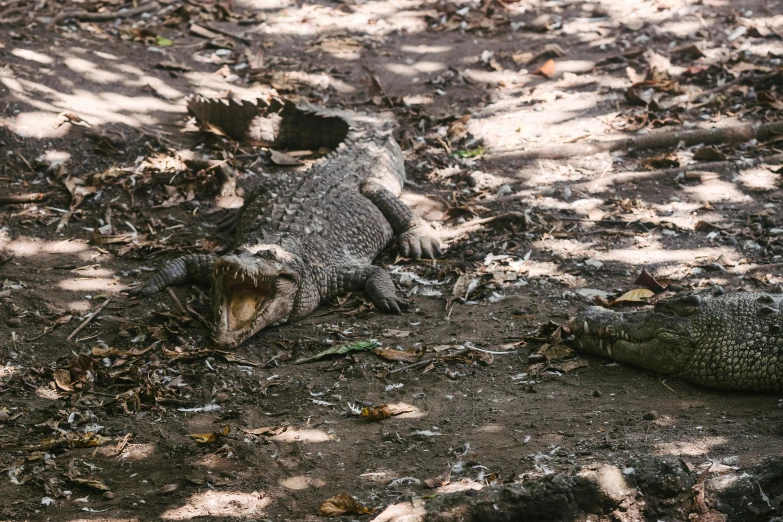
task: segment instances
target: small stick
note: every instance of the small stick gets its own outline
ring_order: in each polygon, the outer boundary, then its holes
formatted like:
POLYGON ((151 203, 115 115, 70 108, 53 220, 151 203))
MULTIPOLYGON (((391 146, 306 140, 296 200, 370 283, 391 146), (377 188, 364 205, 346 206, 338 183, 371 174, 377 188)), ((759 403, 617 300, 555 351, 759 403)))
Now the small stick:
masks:
POLYGON ((170 287, 165 289, 167 290, 167 291, 174 302, 179 311, 184 315, 188 315, 188 312, 184 307, 179 299, 176 295, 174 291, 170 287))
POLYGON ((89 317, 78 326, 67 338, 67 340, 70 340, 85 327, 106 307, 111 300, 110 298, 107 298, 95 311, 91 313, 89 317))
POLYGON ((660 383, 673 393, 676 394, 678 393, 664 382, 666 381, 660 381, 660 383))
POLYGON ((426 366, 432 363, 445 357, 455 357, 467 354, 473 349, 469 348, 466 348, 450 354, 426 359, 390 371, 389 375, 426 366))
POLYGON ((39 201, 42 201, 56 193, 54 192, 48 192, 46 193, 33 193, 14 195, 0 196, 0 204, 14 204, 27 203, 39 201))

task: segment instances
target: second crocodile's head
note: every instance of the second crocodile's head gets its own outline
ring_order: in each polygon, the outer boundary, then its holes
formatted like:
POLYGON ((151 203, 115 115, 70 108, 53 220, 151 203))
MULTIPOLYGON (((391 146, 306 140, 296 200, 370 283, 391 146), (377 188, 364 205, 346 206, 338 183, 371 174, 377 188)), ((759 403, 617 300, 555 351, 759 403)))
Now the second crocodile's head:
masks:
POLYGON ((240 249, 233 254, 220 257, 215 261, 212 297, 214 340, 220 346, 229 348, 237 346, 264 328, 288 321, 297 301, 301 280, 301 263, 298 258, 277 245, 259 245, 240 249))
POLYGON ((653 310, 624 312, 618 312, 595 306, 585 308, 569 320, 569 328, 574 336, 577 349, 639 366, 665 374, 675 373, 690 359, 699 340, 703 309, 702 305, 707 296, 689 294, 658 302, 653 310))

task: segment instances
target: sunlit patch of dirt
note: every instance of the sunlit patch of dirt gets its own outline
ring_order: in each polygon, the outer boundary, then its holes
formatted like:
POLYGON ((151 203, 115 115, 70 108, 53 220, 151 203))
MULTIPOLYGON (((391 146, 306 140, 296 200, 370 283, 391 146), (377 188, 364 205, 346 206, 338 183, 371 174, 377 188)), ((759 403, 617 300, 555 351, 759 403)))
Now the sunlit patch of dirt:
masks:
POLYGON ((160 517, 165 520, 189 520, 194 518, 207 516, 214 517, 234 517, 242 519, 255 518, 262 515, 267 507, 273 502, 262 493, 256 492, 246 493, 222 491, 207 491, 190 496, 186 504, 180 507, 167 510, 160 517))

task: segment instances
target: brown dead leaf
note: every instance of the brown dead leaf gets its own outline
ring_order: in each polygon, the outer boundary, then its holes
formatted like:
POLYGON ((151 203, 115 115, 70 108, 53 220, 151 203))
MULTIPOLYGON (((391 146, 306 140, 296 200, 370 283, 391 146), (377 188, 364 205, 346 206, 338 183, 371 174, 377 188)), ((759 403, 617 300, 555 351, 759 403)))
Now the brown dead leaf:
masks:
POLYGON ((213 443, 217 441, 224 436, 228 435, 230 431, 228 424, 219 432, 215 432, 199 434, 188 434, 188 436, 194 439, 198 443, 202 444, 213 443))
POLYGON ((647 288, 637 288, 627 292, 618 298, 610 302, 610 306, 621 303, 643 303, 655 295, 655 292, 647 288))
POLYGON ((539 348, 536 353, 545 357, 549 361, 559 360, 571 356, 574 351, 559 341, 551 344, 550 343, 546 343, 539 348))
POLYGON ((589 361, 582 359, 571 359, 566 361, 561 361, 550 365, 550 367, 559 371, 566 373, 578 368, 587 367, 589 366, 589 361))
POLYGON ((70 482, 82 486, 88 487, 102 492, 107 491, 111 491, 109 487, 102 479, 98 478, 69 478, 70 482))
POLYGON ((318 511, 318 515, 330 517, 339 516, 347 514, 353 514, 362 515, 372 513, 374 510, 363 506, 356 500, 348 494, 338 494, 324 501, 318 511))
POLYGON ((658 282, 645 268, 642 271, 633 284, 636 286, 640 286, 648 288, 654 292, 659 293, 664 291, 665 287, 658 282))
POLYGON ((55 369, 53 373, 54 380, 57 387, 64 391, 68 392, 72 392, 74 391, 72 386, 70 372, 68 369, 55 369))
POLYGON ((433 489, 445 486, 451 483, 452 466, 448 465, 446 469, 442 474, 437 477, 430 479, 425 479, 424 482, 427 487, 433 489))
POLYGON ((533 72, 533 74, 546 77, 550 79, 554 77, 556 73, 556 66, 554 60, 551 59, 546 62, 540 67, 533 72))
POLYGON ((367 407, 363 408, 361 412, 361 416, 369 420, 375 421, 387 419, 391 417, 392 415, 387 405, 382 405, 378 406, 372 407, 367 407))

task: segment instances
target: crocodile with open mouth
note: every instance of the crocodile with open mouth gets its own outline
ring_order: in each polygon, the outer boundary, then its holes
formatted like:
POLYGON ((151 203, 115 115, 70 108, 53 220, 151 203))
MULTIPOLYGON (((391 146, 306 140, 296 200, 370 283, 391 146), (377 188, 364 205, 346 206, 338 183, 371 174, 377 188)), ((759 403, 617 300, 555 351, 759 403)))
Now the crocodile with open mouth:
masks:
POLYGON ((235 234, 233 251, 224 256, 192 255, 173 260, 147 282, 129 293, 146 297, 168 286, 189 281, 212 284, 213 338, 219 346, 235 348, 263 328, 308 316, 322 302, 351 291, 363 290, 379 310, 398 313, 408 304, 398 297, 389 273, 370 263, 396 237, 401 255, 416 258, 434 258, 442 249, 431 227, 418 217, 398 198, 406 179, 402 152, 385 124, 372 117, 349 111, 298 106, 289 101, 245 102, 191 98, 188 108, 200 121, 221 128, 237 140, 246 137, 273 142, 276 148, 299 150, 333 149, 305 172, 280 173, 264 179, 247 197, 243 207, 229 220, 235 234))
POLYGON ((616 312, 594 305, 579 312, 568 321, 576 349, 645 368, 663 374, 677 376, 700 385, 721 390, 739 390, 765 392, 783 392, 783 293, 758 293, 746 292, 726 293, 720 286, 709 290, 688 293, 658 302, 650 311, 616 312))

